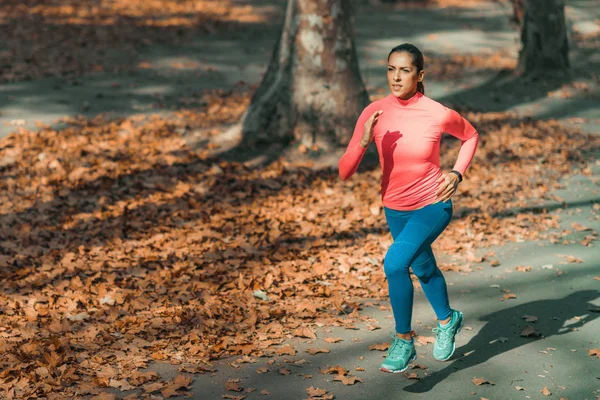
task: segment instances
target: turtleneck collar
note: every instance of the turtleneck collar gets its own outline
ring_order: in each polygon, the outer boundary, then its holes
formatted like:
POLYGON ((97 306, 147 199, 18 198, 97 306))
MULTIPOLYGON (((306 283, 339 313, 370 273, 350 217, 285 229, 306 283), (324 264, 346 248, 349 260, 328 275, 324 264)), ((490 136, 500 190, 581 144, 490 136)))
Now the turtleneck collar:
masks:
POLYGON ((416 92, 412 97, 406 100, 401 99, 394 96, 395 95, 390 95, 390 96, 394 102, 403 107, 412 107, 416 105, 423 96, 424 95, 420 92, 416 92))

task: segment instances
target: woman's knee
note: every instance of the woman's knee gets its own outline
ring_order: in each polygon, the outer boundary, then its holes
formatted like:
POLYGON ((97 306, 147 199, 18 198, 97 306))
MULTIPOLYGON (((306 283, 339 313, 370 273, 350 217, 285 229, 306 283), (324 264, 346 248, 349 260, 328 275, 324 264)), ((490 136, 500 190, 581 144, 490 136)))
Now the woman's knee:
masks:
POLYGON ((390 278, 401 274, 408 273, 409 261, 406 249, 404 249, 398 243, 394 243, 388 250, 384 259, 384 270, 386 277, 390 278))

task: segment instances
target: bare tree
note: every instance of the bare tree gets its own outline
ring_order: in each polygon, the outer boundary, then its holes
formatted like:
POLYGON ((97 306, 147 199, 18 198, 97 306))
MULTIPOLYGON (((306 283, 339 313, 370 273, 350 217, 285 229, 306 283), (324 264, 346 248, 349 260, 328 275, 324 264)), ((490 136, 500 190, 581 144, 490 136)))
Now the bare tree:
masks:
POLYGON ((568 54, 569 50, 563 0, 526 0, 522 23, 521 34, 522 48, 519 55, 519 72, 526 75, 559 71, 563 72, 569 70, 569 59, 568 54))
POLYGON ((242 120, 244 140, 248 144, 298 141, 307 146, 317 146, 324 149, 331 149, 347 142, 352 132, 356 119, 369 100, 361 77, 354 43, 350 4, 349 0, 288 0, 283 27, 266 73, 252 100, 250 105, 242 120))

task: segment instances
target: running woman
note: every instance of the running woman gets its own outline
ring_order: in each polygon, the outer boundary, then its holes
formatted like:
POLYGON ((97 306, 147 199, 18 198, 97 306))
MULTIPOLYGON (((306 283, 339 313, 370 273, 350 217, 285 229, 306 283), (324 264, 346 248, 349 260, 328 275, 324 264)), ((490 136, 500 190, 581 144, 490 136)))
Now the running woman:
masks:
POLYGON ((391 334, 393 340, 385 360, 380 366, 382 372, 402 373, 416 357, 414 342, 410 334, 413 305, 413 286, 409 273, 409 267, 418 278, 428 300, 431 304, 438 320, 433 356, 441 362, 451 358, 455 349, 455 337, 463 325, 463 314, 450 307, 445 279, 437 265, 431 246, 450 222, 453 212, 452 197, 472 160, 478 143, 478 133, 472 125, 455 111, 425 96, 423 81, 425 75, 423 53, 413 45, 405 43, 392 49, 388 57, 387 79, 392 94, 369 105, 361 113, 345 153, 339 161, 339 174, 345 181, 355 173, 371 141, 375 141, 382 170, 381 190, 385 216, 394 241, 385 255, 384 266, 395 323, 395 333, 391 334), (439 158, 441 137, 444 131, 462 140, 457 160, 452 170, 447 173, 441 171, 439 158))

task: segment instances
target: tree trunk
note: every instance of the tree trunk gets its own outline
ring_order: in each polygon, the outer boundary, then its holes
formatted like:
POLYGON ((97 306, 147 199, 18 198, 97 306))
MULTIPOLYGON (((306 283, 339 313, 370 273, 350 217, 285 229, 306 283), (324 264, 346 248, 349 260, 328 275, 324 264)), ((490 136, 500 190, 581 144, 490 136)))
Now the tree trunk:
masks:
POLYGON ((368 103, 369 99, 360 75, 353 37, 349 0, 289 0, 281 33, 267 71, 243 119, 243 133, 246 144, 300 142, 308 147, 317 146, 324 149, 331 149, 347 143, 351 135, 358 115, 368 103))
POLYGON ((513 6, 513 13, 512 20, 517 26, 521 27, 523 20, 525 5, 525 0, 511 0, 511 2, 513 6))
POLYGON ((560 71, 565 72, 569 69, 568 43, 563 0, 526 0, 521 33, 522 48, 519 55, 519 72, 526 75, 560 71))

